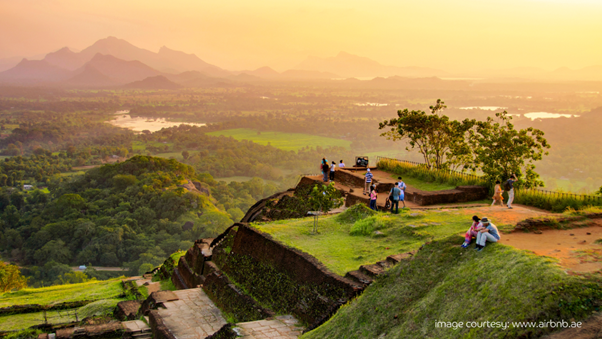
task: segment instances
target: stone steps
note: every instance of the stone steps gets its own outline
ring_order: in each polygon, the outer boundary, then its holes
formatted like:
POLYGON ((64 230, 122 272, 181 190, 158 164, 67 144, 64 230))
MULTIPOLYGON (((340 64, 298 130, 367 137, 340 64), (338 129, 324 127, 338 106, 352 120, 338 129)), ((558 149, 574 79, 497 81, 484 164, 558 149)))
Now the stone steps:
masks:
POLYGON ((234 326, 233 330, 238 334, 240 338, 252 339, 269 338, 294 339, 299 337, 302 333, 303 328, 298 323, 297 319, 290 315, 283 316, 279 316, 263 320, 249 322, 239 323, 234 326))
POLYGON ((345 278, 346 278, 361 284, 364 286, 370 285, 374 280, 378 276, 386 272, 384 271, 390 268, 397 264, 401 261, 405 259, 409 258, 413 256, 413 252, 409 252, 388 256, 386 259, 370 265, 364 265, 360 266, 358 270, 351 271, 346 273, 345 278))

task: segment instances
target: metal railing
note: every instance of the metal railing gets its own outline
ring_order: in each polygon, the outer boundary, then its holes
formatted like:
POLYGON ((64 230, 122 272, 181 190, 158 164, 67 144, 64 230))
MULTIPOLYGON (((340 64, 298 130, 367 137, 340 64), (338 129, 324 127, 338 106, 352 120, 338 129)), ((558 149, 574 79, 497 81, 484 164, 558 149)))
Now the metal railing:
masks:
POLYGON ((377 165, 381 160, 385 160, 391 162, 395 162, 406 165, 406 166, 413 167, 420 172, 425 173, 433 173, 444 178, 446 177, 450 178, 452 177, 465 180, 466 181, 472 181, 476 182, 483 181, 484 183, 484 178, 478 175, 455 170, 447 169, 434 169, 430 168, 424 163, 417 162, 413 161, 390 158, 386 157, 377 156, 377 165))

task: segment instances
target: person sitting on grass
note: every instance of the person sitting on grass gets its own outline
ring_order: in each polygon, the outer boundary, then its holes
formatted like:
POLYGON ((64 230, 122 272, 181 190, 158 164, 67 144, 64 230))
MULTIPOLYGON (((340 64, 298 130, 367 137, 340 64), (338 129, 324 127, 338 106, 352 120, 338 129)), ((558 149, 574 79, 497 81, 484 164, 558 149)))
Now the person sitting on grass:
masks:
POLYGON ((370 188, 370 206, 369 206, 372 210, 377 211, 377 205, 376 207, 377 198, 378 194, 376 190, 376 186, 375 185, 371 185, 370 188))
POLYGON ((465 240, 463 244, 460 246, 463 248, 467 248, 470 244, 472 242, 472 238, 474 237, 476 238, 478 234, 478 233, 477 229, 480 223, 480 218, 476 215, 472 217, 473 222, 469 229, 466 233, 465 236, 465 240))
POLYGON ((481 223, 483 227, 480 228, 477 235, 476 245, 475 250, 481 251, 485 246, 487 241, 494 242, 499 241, 501 237, 499 232, 496 226, 489 221, 488 218, 485 217, 481 219, 481 223))

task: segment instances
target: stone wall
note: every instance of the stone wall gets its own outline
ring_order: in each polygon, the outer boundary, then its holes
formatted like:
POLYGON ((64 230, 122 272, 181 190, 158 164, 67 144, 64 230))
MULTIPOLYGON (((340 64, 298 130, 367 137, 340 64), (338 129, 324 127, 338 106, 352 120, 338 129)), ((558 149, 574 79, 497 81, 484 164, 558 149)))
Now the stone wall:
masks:
POLYGON ((486 199, 488 196, 488 192, 487 188, 480 186, 459 186, 455 188, 457 189, 434 191, 424 191, 409 187, 407 188, 405 198, 406 201, 410 201, 422 206, 430 205, 454 203, 466 202, 486 199))
POLYGON ((290 313, 310 325, 322 321, 344 302, 352 298, 361 292, 363 287, 356 283, 331 272, 315 258, 298 250, 287 246, 276 241, 272 237, 244 224, 238 224, 238 231, 232 230, 230 235, 219 245, 214 250, 213 259, 219 268, 233 281, 247 291, 249 295, 267 307, 278 313, 290 313))
POLYGON ((272 311, 261 306, 252 298, 247 295, 230 281, 228 277, 218 270, 215 270, 207 276, 204 284, 203 289, 207 294, 222 311, 232 316, 236 322, 245 322, 265 319, 275 315, 272 311))

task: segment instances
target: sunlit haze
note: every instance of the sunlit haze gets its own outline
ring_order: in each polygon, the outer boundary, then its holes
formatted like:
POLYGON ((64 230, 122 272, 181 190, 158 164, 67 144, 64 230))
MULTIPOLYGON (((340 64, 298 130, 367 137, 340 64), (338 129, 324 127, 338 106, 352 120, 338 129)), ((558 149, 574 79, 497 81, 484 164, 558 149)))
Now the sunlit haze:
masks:
POLYGON ((308 56, 331 57, 342 51, 370 58, 386 65, 432 67, 454 72, 478 69, 524 67, 538 67, 551 70, 564 66, 575 69, 600 64, 602 59, 602 2, 590 0, 474 0, 376 1, 338 0, 279 1, 271 0, 251 1, 229 0, 216 2, 198 1, 164 1, 134 0, 126 1, 24 0, 14 1, 0 0, 0 58, 17 57, 40 57, 49 52, 67 46, 75 50, 80 50, 107 36, 114 36, 155 52, 162 46, 195 54, 205 61, 230 70, 247 69, 270 66, 279 71, 293 68, 308 56))

